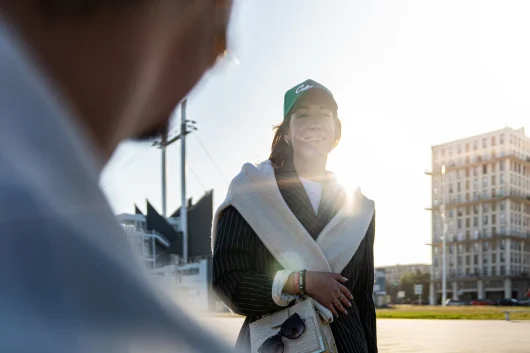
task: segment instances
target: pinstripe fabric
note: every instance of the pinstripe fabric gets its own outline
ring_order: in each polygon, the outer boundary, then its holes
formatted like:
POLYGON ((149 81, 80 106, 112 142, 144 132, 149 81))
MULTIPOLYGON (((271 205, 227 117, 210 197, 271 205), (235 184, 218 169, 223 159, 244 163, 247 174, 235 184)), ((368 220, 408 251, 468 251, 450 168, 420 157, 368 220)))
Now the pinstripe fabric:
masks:
MULTIPOLYGON (((213 270, 213 288, 222 300, 235 312, 246 317, 236 344, 243 351, 250 351, 248 325, 262 315, 284 309, 274 303, 271 295, 273 282, 276 272, 283 269, 270 253, 250 226, 235 208, 230 206, 224 212, 218 224, 217 240, 214 247, 213 270)), ((340 353, 373 353, 377 351, 375 308, 372 298, 374 277, 373 256, 373 244, 375 232, 375 214, 366 235, 355 254, 341 274, 350 280, 345 284, 355 297, 348 315, 340 315, 331 325, 336 342, 340 353)), ((339 210, 343 200, 337 199, 337 191, 332 181, 325 184, 318 216, 314 213, 309 199, 294 169, 288 166, 276 171, 276 177, 281 194, 292 212, 311 235, 315 238, 339 210)))

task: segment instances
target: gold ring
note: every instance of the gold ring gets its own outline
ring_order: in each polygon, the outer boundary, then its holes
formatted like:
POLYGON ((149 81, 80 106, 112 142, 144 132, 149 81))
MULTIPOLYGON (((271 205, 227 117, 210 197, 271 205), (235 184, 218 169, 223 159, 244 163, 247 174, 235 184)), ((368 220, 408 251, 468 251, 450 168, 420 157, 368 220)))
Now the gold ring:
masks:
POLYGON ((337 303, 333 303, 334 306, 336 306, 340 304, 340 301, 335 302, 337 303))

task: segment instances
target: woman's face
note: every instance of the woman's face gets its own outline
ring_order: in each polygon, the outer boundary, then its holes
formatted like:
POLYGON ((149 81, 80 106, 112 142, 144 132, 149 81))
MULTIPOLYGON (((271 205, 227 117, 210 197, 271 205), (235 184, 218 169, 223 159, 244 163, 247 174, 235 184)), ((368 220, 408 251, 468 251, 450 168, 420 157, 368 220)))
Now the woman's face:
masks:
POLYGON ((285 137, 288 143, 292 145, 295 157, 306 159, 326 157, 333 147, 335 142, 336 133, 333 112, 326 98, 315 97, 307 96, 307 98, 304 96, 299 104, 292 110, 289 129, 285 137))

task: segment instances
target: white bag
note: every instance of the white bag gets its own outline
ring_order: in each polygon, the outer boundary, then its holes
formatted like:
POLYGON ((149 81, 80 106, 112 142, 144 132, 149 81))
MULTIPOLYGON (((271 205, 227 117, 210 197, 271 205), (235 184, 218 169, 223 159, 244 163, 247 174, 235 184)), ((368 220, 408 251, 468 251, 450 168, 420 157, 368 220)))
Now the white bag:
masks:
POLYGON ((262 344, 270 337, 276 335, 279 331, 281 326, 292 314, 297 313, 305 323, 305 330, 299 338, 295 339, 282 338, 284 346, 284 353, 338 353, 333 335, 329 323, 321 318, 317 311, 315 310, 312 298, 307 298, 292 306, 272 314, 263 316, 261 319, 254 322, 249 325, 250 331, 251 353, 257 353, 262 344))

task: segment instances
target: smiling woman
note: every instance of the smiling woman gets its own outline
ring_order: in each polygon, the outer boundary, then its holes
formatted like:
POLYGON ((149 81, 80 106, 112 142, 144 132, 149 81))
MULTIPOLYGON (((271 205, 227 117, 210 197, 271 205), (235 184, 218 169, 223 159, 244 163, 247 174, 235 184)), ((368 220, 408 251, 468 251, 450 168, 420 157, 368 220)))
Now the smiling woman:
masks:
POLYGON ((293 154, 294 146, 300 146, 300 152, 307 157, 315 153, 327 158, 327 154, 339 143, 341 136, 341 124, 337 112, 338 107, 331 93, 323 86, 310 79, 303 84, 287 92, 284 101, 284 119, 282 123, 275 127, 275 134, 272 145, 270 159, 272 163, 281 168, 285 162, 293 162, 293 154))
MULTIPOLYGON (((308 80, 287 91, 284 100, 284 120, 276 129, 269 159, 257 166, 246 164, 240 174, 232 181, 226 200, 217 210, 212 231, 213 267, 213 287, 220 297, 233 311, 246 317, 237 342, 237 347, 246 352, 261 344, 251 337, 249 326, 265 315, 280 311, 295 304, 306 294, 315 300, 315 307, 329 322, 338 351, 342 353, 377 352, 375 321, 375 309, 372 297, 374 269, 373 264, 373 245, 375 229, 374 203, 357 190, 352 198, 340 185, 334 174, 326 170, 328 155, 341 139, 341 124, 337 114, 338 106, 331 92, 318 82, 308 80)), ((270 351, 281 351, 279 346, 270 351)))

